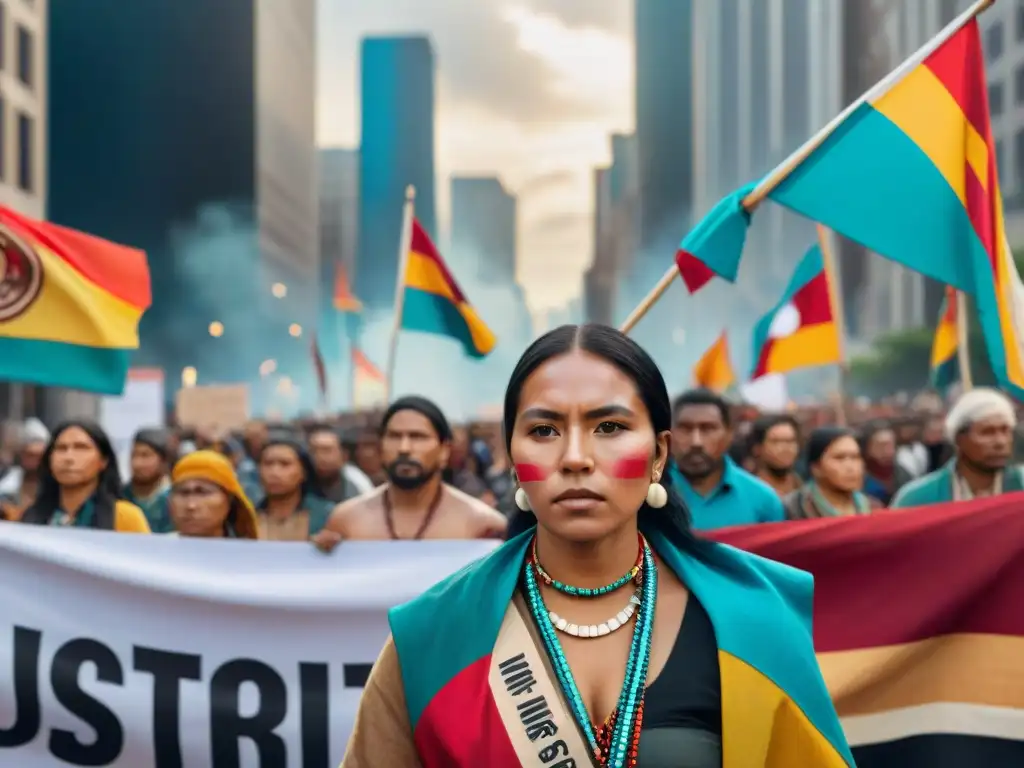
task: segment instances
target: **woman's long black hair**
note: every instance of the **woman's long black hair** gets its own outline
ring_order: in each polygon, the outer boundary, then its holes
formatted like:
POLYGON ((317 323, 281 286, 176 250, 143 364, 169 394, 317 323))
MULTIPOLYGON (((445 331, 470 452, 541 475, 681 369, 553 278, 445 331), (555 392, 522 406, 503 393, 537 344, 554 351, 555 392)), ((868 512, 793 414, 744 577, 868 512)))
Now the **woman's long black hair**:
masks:
POLYGON ((826 426, 814 429, 808 437, 805 449, 805 455, 808 468, 819 463, 830 446, 840 439, 847 437, 856 438, 856 433, 849 428, 837 426, 826 426))
MULTIPOLYGON (((614 328, 595 324, 561 326, 540 337, 525 351, 511 374, 504 401, 503 427, 506 450, 511 454, 511 442, 522 388, 531 374, 545 362, 578 349, 599 357, 615 366, 632 380, 648 411, 655 435, 672 428, 672 407, 664 378, 652 358, 634 341, 614 328)), ((639 511, 639 527, 643 532, 659 531, 678 547, 692 550, 698 541, 692 530, 689 513, 681 498, 672 487, 670 474, 666 469, 659 482, 668 490, 669 502, 664 508, 655 509, 644 503, 639 511)), ((524 512, 517 509, 511 520, 507 536, 511 538, 536 525, 537 521, 532 512, 524 512)))
POLYGON ((67 430, 74 427, 80 428, 88 435, 106 462, 106 466, 99 474, 97 488, 93 497, 94 509, 93 527, 104 530, 113 530, 115 526, 115 505, 122 495, 122 484, 116 456, 109 438, 103 429, 95 422, 83 419, 73 419, 61 423, 54 430, 42 457, 39 470, 38 496, 22 517, 22 522, 40 525, 48 525, 60 506, 60 487, 52 473, 51 458, 58 438, 67 430))

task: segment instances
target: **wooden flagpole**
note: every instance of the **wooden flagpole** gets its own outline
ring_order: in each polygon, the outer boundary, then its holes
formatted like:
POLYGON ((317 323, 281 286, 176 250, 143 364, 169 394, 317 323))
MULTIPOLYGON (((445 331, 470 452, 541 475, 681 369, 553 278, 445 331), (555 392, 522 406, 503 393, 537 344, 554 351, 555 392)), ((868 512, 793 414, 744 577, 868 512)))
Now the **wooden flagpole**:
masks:
POLYGON ((830 302, 839 342, 838 380, 837 393, 838 400, 836 417, 838 426, 846 426, 846 387, 849 368, 845 318, 845 309, 842 291, 841 280, 829 230, 822 225, 817 224, 817 234, 827 280, 830 302))
POLYGON ((406 268, 407 268, 412 236, 412 229, 415 206, 415 186, 409 185, 406 190, 401 233, 400 237, 397 279, 394 306, 394 322, 389 343, 388 357, 385 372, 385 403, 389 403, 392 395, 395 368, 397 360, 398 342, 402 324, 405 293, 406 268))
MULTIPOLYGON (((829 138, 834 131, 857 109, 863 104, 873 100, 891 88, 962 28, 996 1, 994 0, 976 0, 972 5, 886 77, 877 83, 769 173, 741 202, 745 210, 751 213, 808 157, 829 138)), ((629 333, 661 297, 676 278, 678 271, 674 262, 658 282, 631 313, 619 328, 624 333, 629 333)))
POLYGON ((966 392, 972 389, 973 385, 970 361, 968 309, 966 293, 958 290, 956 294, 957 359, 962 389, 966 392))

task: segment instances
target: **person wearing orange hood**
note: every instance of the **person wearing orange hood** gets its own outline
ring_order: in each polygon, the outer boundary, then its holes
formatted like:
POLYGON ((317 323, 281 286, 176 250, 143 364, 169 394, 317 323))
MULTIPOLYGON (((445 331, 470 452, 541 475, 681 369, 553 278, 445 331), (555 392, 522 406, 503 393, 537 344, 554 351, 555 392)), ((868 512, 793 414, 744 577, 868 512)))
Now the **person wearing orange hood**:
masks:
POLYGON ((259 539, 259 535, 254 507, 244 492, 231 462, 217 451, 199 450, 184 456, 174 466, 171 473, 170 514, 177 532, 170 534, 183 537, 259 539))

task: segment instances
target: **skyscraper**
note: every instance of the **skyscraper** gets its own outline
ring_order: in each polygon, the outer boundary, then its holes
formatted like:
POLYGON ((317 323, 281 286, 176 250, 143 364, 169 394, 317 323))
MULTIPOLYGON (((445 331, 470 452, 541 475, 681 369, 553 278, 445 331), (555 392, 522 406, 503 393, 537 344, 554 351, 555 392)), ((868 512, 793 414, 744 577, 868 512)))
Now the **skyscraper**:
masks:
POLYGON ((338 148, 326 148, 319 151, 320 211, 319 215, 321 266, 320 280, 322 289, 327 291, 322 296, 332 297, 336 264, 342 265, 350 282, 355 277, 359 214, 359 164, 360 158, 358 150, 338 148))
POLYGON ((516 278, 517 217, 517 202, 515 197, 507 192, 497 177, 453 177, 451 181, 451 242, 453 258, 473 271, 479 280, 512 284, 516 278))
POLYGON ((386 308, 394 302, 402 211, 406 186, 416 187, 416 216, 432 237, 436 237, 434 137, 435 107, 435 61, 431 43, 425 36, 408 37, 376 37, 363 39, 361 55, 361 149, 359 241, 356 292, 369 308, 386 308))
POLYGON ((635 135, 615 134, 611 136, 611 167, 595 169, 594 177, 594 212, 593 259, 584 276, 584 305, 587 320, 611 325, 615 320, 622 275, 630 273, 631 259, 635 256, 638 195, 636 140, 635 135))
POLYGON ((358 242, 359 193, 359 151, 350 149, 328 148, 319 152, 320 208, 319 216, 320 238, 320 265, 318 341, 332 384, 347 364, 347 318, 339 315, 333 304, 335 282, 339 268, 343 269, 351 287, 355 275, 356 253, 358 242))
POLYGON ((692 0, 636 0, 635 33, 636 65, 636 125, 641 200, 639 235, 642 257, 660 266, 672 257, 676 245, 687 228, 693 205, 694 114, 693 25, 694 9, 692 0))
POLYGON ((280 372, 308 363, 308 344, 288 333, 290 324, 313 328, 319 255, 315 141, 315 0, 177 0, 167 3, 124 3, 117 0, 63 1, 51 3, 50 46, 49 212, 52 220, 147 250, 153 285, 153 307, 144 315, 138 363, 165 367, 171 392, 183 366, 197 367, 200 383, 255 378, 261 359, 275 358, 280 372), (212 339, 206 330, 213 320, 224 324, 224 336, 212 339), (287 290, 279 299, 270 291, 275 282, 287 290))
POLYGON ((593 258, 591 264, 584 274, 582 295, 585 321, 609 325, 613 323, 616 269, 614 246, 612 235, 613 217, 612 172, 610 168, 597 168, 594 172, 593 258))
MULTIPOLYGON (((48 131, 47 2, 0 2, 0 37, 5 42, 0 47, 0 182, 0 203, 34 218, 44 219, 47 213, 47 160, 46 136, 48 131)), ((0 416, 15 419, 37 414, 50 424, 70 416, 94 415, 99 398, 83 393, 31 386, 10 382, 0 382, 0 416)))

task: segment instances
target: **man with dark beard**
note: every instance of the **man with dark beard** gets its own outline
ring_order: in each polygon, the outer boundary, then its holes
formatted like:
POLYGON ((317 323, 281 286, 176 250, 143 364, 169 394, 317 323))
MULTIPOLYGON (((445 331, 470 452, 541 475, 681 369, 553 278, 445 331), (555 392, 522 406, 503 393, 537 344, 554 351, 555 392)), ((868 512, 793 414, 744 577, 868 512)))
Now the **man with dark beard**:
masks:
POLYGON ((672 448, 674 461, 668 466, 673 486, 679 491, 691 514, 694 528, 700 530, 758 523, 784 521, 785 515, 781 500, 771 487, 737 465, 727 453, 732 439, 731 419, 728 403, 716 393, 703 389, 695 389, 678 396, 673 406, 672 448))
POLYGON ((482 502, 443 482, 442 473, 448 464, 452 431, 444 415, 434 403, 422 397, 408 396, 397 400, 385 411, 380 428, 380 451, 388 482, 374 490, 337 506, 324 529, 313 541, 323 551, 330 551, 342 540, 389 540, 503 538, 507 523, 503 516, 482 502))

